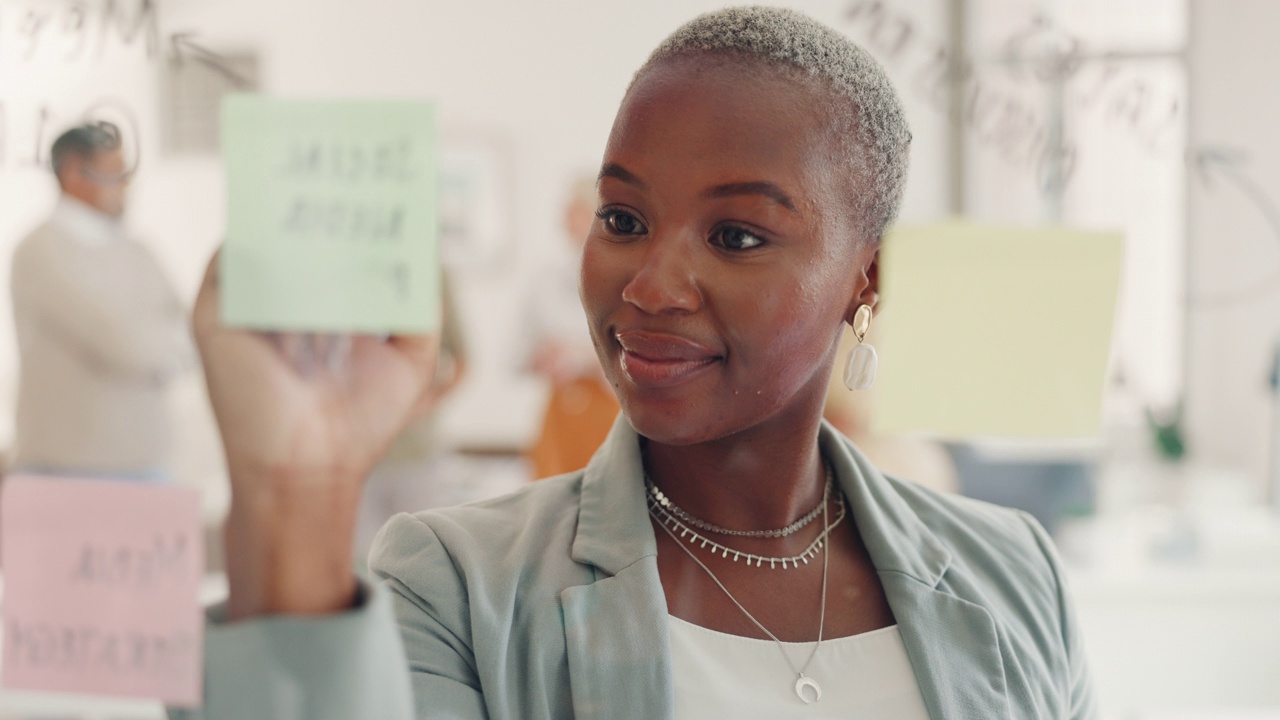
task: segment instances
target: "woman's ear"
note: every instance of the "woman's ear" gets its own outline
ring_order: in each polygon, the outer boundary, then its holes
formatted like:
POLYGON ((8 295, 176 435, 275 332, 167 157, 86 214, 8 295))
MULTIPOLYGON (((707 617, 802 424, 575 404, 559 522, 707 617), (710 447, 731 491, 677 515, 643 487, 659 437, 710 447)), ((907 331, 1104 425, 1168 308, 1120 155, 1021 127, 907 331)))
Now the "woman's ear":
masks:
POLYGON ((851 325, 859 307, 863 305, 869 305, 874 311, 877 307, 879 299, 879 242, 866 248, 860 259, 861 270, 855 281, 854 292, 845 316, 845 322, 851 325))

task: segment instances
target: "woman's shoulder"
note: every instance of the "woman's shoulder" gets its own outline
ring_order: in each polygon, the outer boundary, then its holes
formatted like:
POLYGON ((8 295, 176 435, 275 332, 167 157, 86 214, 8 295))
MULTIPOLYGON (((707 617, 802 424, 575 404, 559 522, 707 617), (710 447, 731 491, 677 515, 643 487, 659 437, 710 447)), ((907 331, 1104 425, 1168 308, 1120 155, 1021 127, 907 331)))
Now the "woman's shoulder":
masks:
POLYGON ((394 578, 411 587, 422 580, 435 584, 447 581, 445 576, 454 575, 459 582, 482 576, 492 580, 509 573, 529 581, 531 568, 542 575, 573 573, 571 550, 577 524, 583 472, 577 472, 538 481, 507 495, 464 505, 396 515, 385 525, 376 537, 370 557, 370 568, 382 578, 394 578))
POLYGON ((1020 538, 1029 540, 1027 522, 1036 522, 1024 511, 968 497, 954 492, 944 491, 886 474, 886 479, 902 499, 936 531, 965 535, 976 532, 988 536, 993 533, 1015 540, 1020 538))
POLYGON ((1038 580, 1055 590, 1059 582, 1059 562, 1051 540, 1039 522, 1027 512, 921 486, 913 482, 887 477, 888 481, 905 503, 951 555, 954 571, 968 574, 976 578, 1023 588, 1038 580))
POLYGON ((1025 512, 934 490, 900 480, 888 479, 897 493, 948 555, 945 569, 937 579, 936 590, 948 593, 984 608, 1000 627, 1019 627, 1027 652, 1038 657, 1064 658, 1066 649, 1065 620, 1071 612, 1061 565, 1049 536, 1038 522, 1025 512))
MULTIPOLYGON (((1049 706, 1081 708, 1088 706, 1087 681, 1074 612, 1059 557, 1045 529, 1028 513, 934 490, 898 480, 889 480, 900 496, 950 556, 933 589, 980 607, 990 618, 1001 641, 1001 653, 1017 660, 1011 666, 1024 674, 1023 681, 1041 695, 1041 701, 1049 706)), ((1071 712, 1072 717, 1087 717, 1088 711, 1071 712)))

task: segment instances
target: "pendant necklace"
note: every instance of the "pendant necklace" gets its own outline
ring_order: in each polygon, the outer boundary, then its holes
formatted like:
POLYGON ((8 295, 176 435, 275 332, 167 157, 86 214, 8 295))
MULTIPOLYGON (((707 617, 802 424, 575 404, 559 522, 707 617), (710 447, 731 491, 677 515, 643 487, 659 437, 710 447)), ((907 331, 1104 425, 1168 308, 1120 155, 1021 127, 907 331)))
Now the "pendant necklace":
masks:
MULTIPOLYGON (((822 690, 817 681, 804 674, 814 658, 823 638, 828 581, 830 548, 827 540, 833 525, 827 523, 827 504, 824 497, 822 512, 824 529, 815 544, 823 553, 823 573, 818 638, 807 659, 801 667, 797 668, 780 640, 753 616, 732 594, 706 564, 695 555, 691 549, 685 546, 667 524, 656 509, 656 503, 650 503, 650 511, 657 523, 672 539, 697 565, 701 567, 714 582, 748 619, 775 643, 796 678, 794 690, 799 699, 807 705, 821 700, 822 690)), ((828 466, 828 478, 831 470, 828 466)))

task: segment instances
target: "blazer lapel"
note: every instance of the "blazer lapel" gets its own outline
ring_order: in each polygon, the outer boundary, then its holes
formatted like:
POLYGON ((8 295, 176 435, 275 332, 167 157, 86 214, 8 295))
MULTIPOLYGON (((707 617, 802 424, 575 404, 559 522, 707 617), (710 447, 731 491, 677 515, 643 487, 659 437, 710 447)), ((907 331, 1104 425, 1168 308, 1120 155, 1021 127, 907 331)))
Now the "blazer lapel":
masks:
POLYGON ((577 531, 571 552, 575 561, 596 567, 598 580, 588 585, 567 588, 561 594, 572 699, 576 719, 651 720, 670 718, 674 708, 674 694, 670 670, 667 609, 656 562, 657 548, 645 501, 639 438, 623 416, 619 416, 611 433, 584 472, 577 531))
POLYGON ((565 589, 562 596, 571 691, 575 715, 578 720, 650 720, 670 717, 675 704, 669 662, 669 638, 666 630, 665 605, 655 559, 647 558, 616 575, 599 580, 589 585, 565 589))
POLYGON ((899 628, 922 694, 931 717, 940 720, 989 720, 993 718, 1013 719, 995 623, 989 613, 979 606, 900 574, 882 572, 880 576, 891 607, 900 620, 899 628))
POLYGON ((992 718, 1013 718, 996 624, 985 608, 950 593, 941 582, 951 563, 951 555, 885 477, 844 437, 824 422, 820 437, 824 455, 831 461, 840 486, 849 502, 853 519, 877 571, 895 617, 928 710, 935 720, 988 720, 992 718))

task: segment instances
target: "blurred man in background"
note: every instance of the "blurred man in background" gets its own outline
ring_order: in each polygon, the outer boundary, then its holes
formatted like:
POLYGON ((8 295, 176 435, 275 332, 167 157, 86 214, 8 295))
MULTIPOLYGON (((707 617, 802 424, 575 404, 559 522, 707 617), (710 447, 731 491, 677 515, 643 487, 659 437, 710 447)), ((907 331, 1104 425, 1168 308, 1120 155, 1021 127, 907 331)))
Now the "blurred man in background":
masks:
POLYGON ((13 468, 16 472, 101 478, 165 481, 169 476, 171 442, 166 388, 174 377, 194 363, 185 311, 151 252, 126 236, 122 221, 131 171, 126 167, 119 130, 105 122, 74 127, 57 138, 51 150, 52 168, 62 192, 49 220, 34 230, 14 251, 11 283, 20 365, 13 468))

